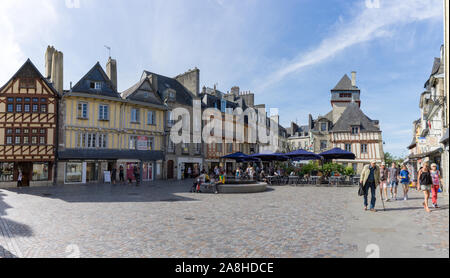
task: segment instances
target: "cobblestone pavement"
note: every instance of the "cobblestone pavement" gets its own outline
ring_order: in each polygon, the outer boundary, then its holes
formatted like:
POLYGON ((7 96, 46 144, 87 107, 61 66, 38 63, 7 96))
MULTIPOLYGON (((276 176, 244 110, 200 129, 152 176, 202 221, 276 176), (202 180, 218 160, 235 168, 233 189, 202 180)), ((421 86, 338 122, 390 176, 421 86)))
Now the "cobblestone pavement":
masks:
MULTIPOLYGON (((252 194, 200 194, 188 193, 190 183, 160 181, 138 187, 127 185, 105 185, 42 187, 36 188, 0 189, 0 257, 236 257, 366 257, 371 254, 383 257, 449 257, 449 220, 448 197, 440 198, 442 208, 428 214, 423 211, 420 192, 412 192, 410 201, 394 201, 386 204, 387 210, 375 213, 362 211, 362 199, 357 196, 357 188, 295 187, 290 186, 272 187, 267 192, 252 194)), ((377 208, 381 209, 381 203, 377 203, 377 208)))

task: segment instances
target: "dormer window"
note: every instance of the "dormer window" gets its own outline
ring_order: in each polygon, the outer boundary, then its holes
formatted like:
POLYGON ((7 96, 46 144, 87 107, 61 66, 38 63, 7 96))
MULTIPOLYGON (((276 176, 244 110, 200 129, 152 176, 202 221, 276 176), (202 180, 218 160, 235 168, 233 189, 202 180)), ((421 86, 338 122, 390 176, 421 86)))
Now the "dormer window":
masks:
POLYGON ((322 124, 321 122, 321 131, 327 131, 327 123, 323 122, 322 124))
POLYGON ((90 83, 90 87, 91 89, 100 90, 101 88, 101 84, 102 86, 101 82, 97 82, 91 81, 90 83))
POLYGON ((353 126, 352 128, 352 132, 351 130, 352 135, 358 135, 359 133, 359 127, 357 126, 353 126))

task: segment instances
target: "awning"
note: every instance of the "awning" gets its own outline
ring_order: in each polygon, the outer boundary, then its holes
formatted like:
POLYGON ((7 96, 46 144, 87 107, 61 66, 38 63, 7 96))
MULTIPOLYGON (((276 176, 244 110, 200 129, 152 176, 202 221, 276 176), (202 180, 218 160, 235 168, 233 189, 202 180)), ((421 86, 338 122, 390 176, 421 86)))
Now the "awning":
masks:
POLYGON ((161 160, 165 157, 162 151, 125 150, 103 149, 94 149, 90 150, 84 149, 66 149, 66 150, 58 152, 58 159, 64 160, 77 159, 83 159, 106 160, 133 159, 136 159, 142 161, 154 161, 161 160))
POLYGON ((410 154, 409 159, 419 159, 430 156, 437 154, 442 153, 443 149, 442 148, 439 148, 435 149, 435 150, 424 153, 413 155, 411 155, 410 154))
POLYGON ((333 149, 320 153, 320 156, 324 157, 326 159, 343 159, 354 160, 356 157, 354 153, 343 150, 339 148, 333 148, 333 149))

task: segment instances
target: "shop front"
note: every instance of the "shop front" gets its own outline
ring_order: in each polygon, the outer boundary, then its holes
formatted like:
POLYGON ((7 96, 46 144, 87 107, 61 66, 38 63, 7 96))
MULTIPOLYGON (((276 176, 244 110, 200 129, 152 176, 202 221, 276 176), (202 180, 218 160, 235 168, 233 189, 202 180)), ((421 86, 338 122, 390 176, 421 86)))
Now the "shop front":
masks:
POLYGON ((189 157, 179 157, 178 160, 178 165, 177 178, 180 179, 189 178, 193 177, 194 171, 198 171, 196 170, 202 171, 199 169, 203 169, 203 159, 201 158, 189 157), (191 175, 190 173, 189 175, 189 168, 190 170, 191 175))
POLYGON ((30 162, 24 161, 22 162, 0 162, 0 187, 15 187, 19 185, 18 181, 19 173, 22 173, 22 178, 21 185, 26 187, 29 186, 34 186, 51 185, 53 180, 52 176, 52 172, 54 163, 45 161, 41 162, 30 162))

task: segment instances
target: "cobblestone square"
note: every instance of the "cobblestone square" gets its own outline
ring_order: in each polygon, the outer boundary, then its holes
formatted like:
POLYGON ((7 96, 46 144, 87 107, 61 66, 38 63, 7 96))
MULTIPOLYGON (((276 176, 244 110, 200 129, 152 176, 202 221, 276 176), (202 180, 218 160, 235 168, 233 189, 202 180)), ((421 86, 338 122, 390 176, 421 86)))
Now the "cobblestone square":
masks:
POLYGON ((435 209, 429 214, 422 209, 422 193, 413 191, 408 201, 398 201, 386 203, 386 211, 382 211, 381 201, 377 199, 377 213, 362 211, 362 198, 358 197, 356 188, 303 187, 283 186, 270 188, 267 192, 252 194, 189 194, 190 182, 174 182, 158 181, 137 187, 129 185, 73 185, 67 186, 0 189, 0 257, 208 257, 297 258, 320 257, 366 257, 371 255, 383 257, 449 257, 449 220, 448 197, 440 196, 441 209, 435 209))

